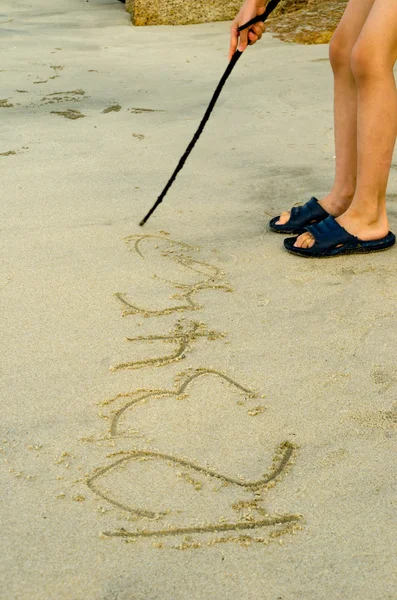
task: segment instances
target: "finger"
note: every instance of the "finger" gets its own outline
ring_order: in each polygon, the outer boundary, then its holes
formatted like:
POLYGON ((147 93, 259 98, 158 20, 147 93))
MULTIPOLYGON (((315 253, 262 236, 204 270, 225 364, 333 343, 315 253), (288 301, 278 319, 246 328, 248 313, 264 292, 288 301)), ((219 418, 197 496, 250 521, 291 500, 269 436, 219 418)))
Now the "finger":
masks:
POLYGON ((231 59, 235 52, 237 47, 239 34, 238 30, 236 25, 233 25, 231 31, 230 45, 229 52, 229 60, 231 59))
POLYGON ((240 39, 238 47, 238 50, 241 52, 245 52, 243 51, 247 48, 248 42, 248 32, 246 29, 239 32, 240 34, 240 39))
POLYGON ((260 25, 258 24, 256 25, 254 25, 251 29, 259 38, 262 37, 263 31, 260 25))
POLYGON ((249 32, 248 36, 249 42, 250 46, 251 45, 257 42, 259 38, 254 32, 249 32))

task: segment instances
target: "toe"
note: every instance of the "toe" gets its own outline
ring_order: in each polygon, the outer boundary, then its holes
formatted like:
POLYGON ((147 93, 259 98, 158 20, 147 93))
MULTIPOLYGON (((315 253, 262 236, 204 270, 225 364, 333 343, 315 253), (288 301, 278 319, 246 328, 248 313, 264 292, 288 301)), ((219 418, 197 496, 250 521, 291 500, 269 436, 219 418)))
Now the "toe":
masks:
POLYGON ((311 248, 313 245, 315 241, 314 237, 309 233, 306 234, 302 244, 302 247, 307 248, 311 248))
POLYGON ((311 234, 307 232, 305 232, 298 237, 294 245, 297 247, 302 248, 309 248, 313 245, 315 240, 311 234))
POLYGON ((300 234, 302 235, 298 236, 294 244, 295 247, 301 247, 306 234, 300 234))
POLYGON ((315 244, 315 239, 313 235, 309 233, 308 236, 307 243, 307 247, 310 248, 315 244))
POLYGON ((285 211, 287 212, 283 212, 280 216, 279 219, 276 224, 280 225, 284 225, 285 224, 289 221, 290 217, 290 213, 289 211, 285 211))
POLYGON ((308 234, 303 241, 302 243, 302 247, 306 249, 310 247, 310 241, 311 243, 310 237, 308 234))

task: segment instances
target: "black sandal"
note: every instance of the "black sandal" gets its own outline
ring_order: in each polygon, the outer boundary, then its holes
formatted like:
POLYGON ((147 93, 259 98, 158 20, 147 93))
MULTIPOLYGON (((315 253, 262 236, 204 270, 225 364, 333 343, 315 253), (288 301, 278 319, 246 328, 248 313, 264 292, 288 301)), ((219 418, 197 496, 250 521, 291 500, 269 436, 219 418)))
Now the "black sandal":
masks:
POLYGON ((306 226, 320 222, 328 217, 329 213, 323 209, 316 198, 312 197, 304 206, 292 207, 290 218, 288 222, 284 224, 276 224, 280 217, 281 216, 275 217, 269 222, 270 229, 275 232, 285 234, 302 234, 305 230, 306 226))
POLYGON ((310 232, 315 239, 314 245, 309 248, 302 248, 294 246, 297 237, 284 239, 284 247, 290 252, 297 255, 308 257, 331 257, 344 254, 365 253, 384 250, 394 245, 396 241, 395 235, 391 232, 381 239, 367 241, 361 240, 347 232, 333 217, 329 216, 328 218, 317 224, 306 227, 306 231, 310 232))

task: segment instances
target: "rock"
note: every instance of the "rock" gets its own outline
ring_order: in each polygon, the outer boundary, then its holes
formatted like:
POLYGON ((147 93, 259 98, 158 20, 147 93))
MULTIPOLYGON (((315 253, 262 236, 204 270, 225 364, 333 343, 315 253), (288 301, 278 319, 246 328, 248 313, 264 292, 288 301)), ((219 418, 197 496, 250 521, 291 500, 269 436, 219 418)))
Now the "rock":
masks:
POLYGON ((293 42, 303 44, 327 44, 330 40, 346 8, 347 0, 329 0, 325 3, 324 0, 305 0, 305 4, 300 4, 301 0, 285 0, 280 3, 280 7, 272 16, 267 25, 267 31, 287 42, 293 42))
MULTIPOLYGON (((267 25, 267 31, 271 32, 285 41, 307 44, 320 43, 328 43, 345 9, 347 0, 328 0, 325 4, 324 0, 281 0, 277 8, 271 16, 267 25)), ((200 2, 189 0, 126 0, 126 8, 132 15, 133 24, 140 26, 151 25, 180 25, 227 20, 231 20, 236 16, 244 0, 204 0, 200 2)))
POLYGON ((179 25, 227 20, 233 19, 238 12, 242 4, 242 0, 203 0, 200 2, 188 0, 127 0, 126 5, 127 10, 132 14, 133 23, 138 26, 153 25, 179 25))
POLYGON ((280 14, 293 11, 298 10, 304 7, 309 4, 310 4, 310 0, 281 0, 280 3, 275 11, 275 14, 280 14))

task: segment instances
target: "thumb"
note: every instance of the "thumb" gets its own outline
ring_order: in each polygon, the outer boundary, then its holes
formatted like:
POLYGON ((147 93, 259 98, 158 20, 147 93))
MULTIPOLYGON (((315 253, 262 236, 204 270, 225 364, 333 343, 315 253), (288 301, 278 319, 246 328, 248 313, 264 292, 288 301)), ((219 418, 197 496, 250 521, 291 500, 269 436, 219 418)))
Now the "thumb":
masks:
POLYGON ((240 31, 240 37, 238 49, 240 52, 244 52, 248 45, 248 29, 247 29, 240 31))

